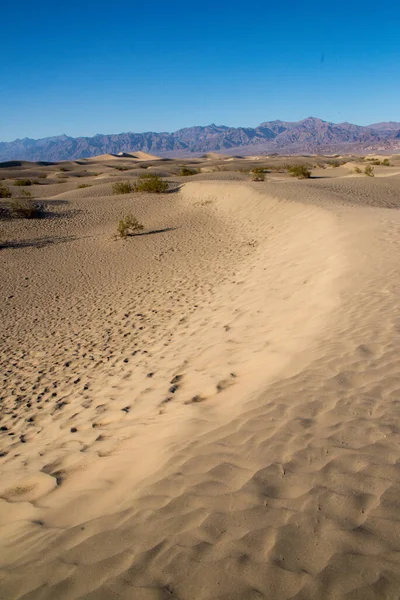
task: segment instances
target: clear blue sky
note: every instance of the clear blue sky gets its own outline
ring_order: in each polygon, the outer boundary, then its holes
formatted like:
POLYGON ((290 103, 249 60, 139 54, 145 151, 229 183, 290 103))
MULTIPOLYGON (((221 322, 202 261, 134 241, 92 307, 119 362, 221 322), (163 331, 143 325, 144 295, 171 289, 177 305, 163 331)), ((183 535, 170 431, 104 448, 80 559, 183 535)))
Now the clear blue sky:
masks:
POLYGON ((86 0, 65 2, 21 0, 6 0, 1 11, 2 21, 0 75, 0 141, 6 141, 21 137, 43 137, 65 133, 72 136, 129 131, 171 131, 196 124, 216 124, 255 126, 266 119, 298 120, 311 115, 336 122, 347 121, 363 124, 384 120, 400 120, 400 4, 397 0, 352 2, 254 0, 250 2, 158 0, 109 2, 86 0))

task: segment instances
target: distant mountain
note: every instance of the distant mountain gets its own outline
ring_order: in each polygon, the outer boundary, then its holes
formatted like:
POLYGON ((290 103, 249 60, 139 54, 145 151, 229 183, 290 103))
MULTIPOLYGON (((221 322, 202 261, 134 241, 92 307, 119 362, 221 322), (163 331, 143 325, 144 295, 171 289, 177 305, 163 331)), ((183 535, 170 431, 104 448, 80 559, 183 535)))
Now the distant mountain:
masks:
POLYGON ((391 121, 389 122, 382 122, 369 125, 370 128, 373 129, 380 131, 400 131, 400 122, 397 122, 391 121))
POLYGON ((15 160, 46 161, 58 161, 84 158, 107 153, 117 154, 121 152, 140 151, 167 156, 190 156, 212 151, 224 152, 228 154, 257 154, 280 153, 280 154, 350 152, 389 152, 400 151, 400 123, 394 122, 383 123, 367 126, 360 126, 349 123, 336 124, 310 117, 298 122, 289 122, 277 120, 262 123, 256 128, 239 127, 235 128, 221 125, 196 126, 182 129, 172 133, 161 132, 126 133, 73 138, 65 135, 34 140, 29 138, 20 139, 10 142, 0 142, 0 161, 15 160))

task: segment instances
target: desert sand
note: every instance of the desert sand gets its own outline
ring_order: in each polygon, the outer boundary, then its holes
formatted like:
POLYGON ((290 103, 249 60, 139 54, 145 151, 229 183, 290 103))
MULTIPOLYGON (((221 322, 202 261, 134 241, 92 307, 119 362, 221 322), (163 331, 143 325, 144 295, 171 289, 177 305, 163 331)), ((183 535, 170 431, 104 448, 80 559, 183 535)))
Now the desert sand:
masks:
POLYGON ((0 219, 0 362, 2 379, 0 438, 0 597, 5 599, 66 600, 78 599, 191 600, 398 600, 400 586, 400 156, 389 157, 391 166, 375 166, 373 179, 353 170, 369 164, 360 157, 268 157, 230 158, 214 153, 196 160, 166 160, 130 153, 45 165, 26 163, 0 165, 1 182, 18 198, 22 190, 14 180, 29 177, 35 182, 25 189, 46 205, 46 219, 0 219), (114 182, 136 180, 144 171, 161 175, 170 185, 166 194, 113 193, 114 182), (142 232, 125 240, 114 239, 119 219, 131 212, 145 225, 142 232), (310 164, 312 179, 298 180, 286 173, 285 163, 310 164), (265 167, 266 181, 251 182, 250 169, 265 167), (197 170, 196 174, 182 177, 181 165, 197 170))

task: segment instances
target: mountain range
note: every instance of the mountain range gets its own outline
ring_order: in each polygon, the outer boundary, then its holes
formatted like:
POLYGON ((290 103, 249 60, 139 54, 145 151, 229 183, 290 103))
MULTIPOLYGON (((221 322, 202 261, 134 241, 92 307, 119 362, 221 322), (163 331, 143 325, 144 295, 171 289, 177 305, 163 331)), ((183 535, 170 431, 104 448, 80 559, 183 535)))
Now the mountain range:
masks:
POLYGON ((244 155, 277 153, 281 154, 351 153, 378 152, 393 153, 400 150, 400 122, 385 122, 364 126, 360 126, 345 122, 337 124, 312 117, 296 122, 290 122, 277 120, 264 122, 255 128, 241 127, 231 127, 220 125, 197 126, 181 129, 172 133, 161 132, 106 134, 97 134, 92 137, 71 137, 63 135, 35 140, 29 138, 19 139, 9 142, 0 142, 0 161, 18 160, 41 161, 59 161, 90 157, 107 153, 142 151, 165 156, 182 156, 199 155, 210 151, 244 155))

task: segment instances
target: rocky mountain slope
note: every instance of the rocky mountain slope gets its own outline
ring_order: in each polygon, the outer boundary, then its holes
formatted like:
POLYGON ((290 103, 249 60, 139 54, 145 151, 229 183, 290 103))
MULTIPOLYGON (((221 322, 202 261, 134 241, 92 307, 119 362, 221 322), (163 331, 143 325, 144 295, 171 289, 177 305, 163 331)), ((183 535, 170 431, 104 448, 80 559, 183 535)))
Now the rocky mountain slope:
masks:
POLYGON ((92 137, 81 137, 75 138, 64 135, 36 140, 27 138, 15 140, 11 142, 0 142, 0 161, 19 160, 44 161, 58 161, 82 158, 108 153, 118 154, 119 152, 142 151, 167 156, 182 156, 213 151, 223 152, 229 154, 257 154, 280 153, 285 154, 335 152, 393 152, 400 151, 400 122, 379 123, 368 126, 360 126, 349 123, 336 124, 311 117, 298 122, 273 121, 261 123, 257 128, 219 126, 215 124, 185 128, 172 133, 163 132, 127 133, 103 135, 99 134, 92 137))

